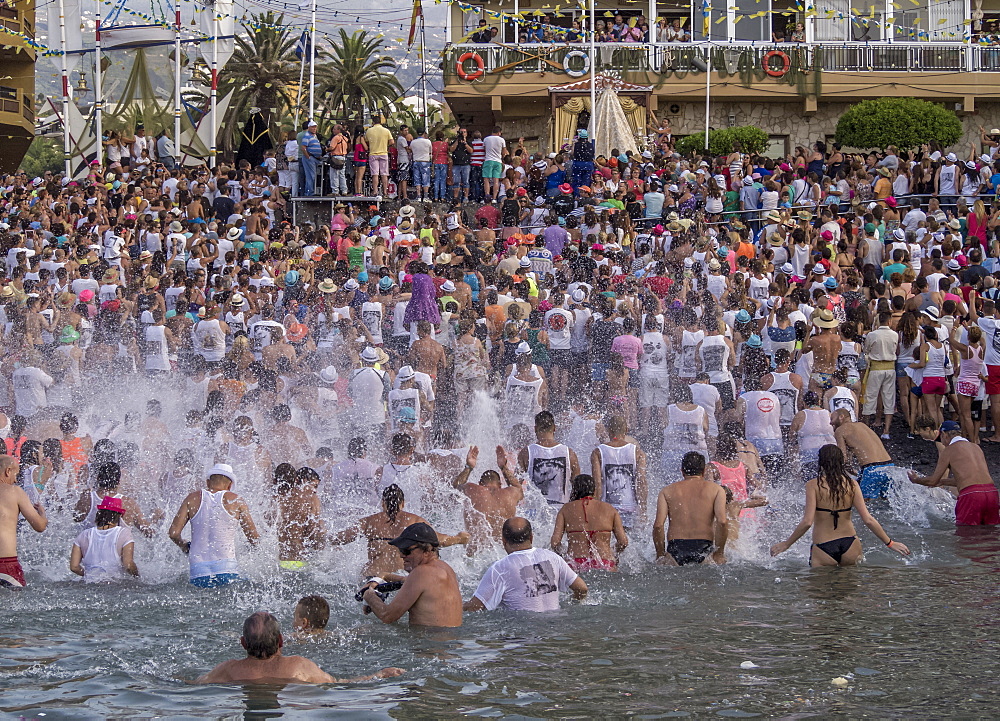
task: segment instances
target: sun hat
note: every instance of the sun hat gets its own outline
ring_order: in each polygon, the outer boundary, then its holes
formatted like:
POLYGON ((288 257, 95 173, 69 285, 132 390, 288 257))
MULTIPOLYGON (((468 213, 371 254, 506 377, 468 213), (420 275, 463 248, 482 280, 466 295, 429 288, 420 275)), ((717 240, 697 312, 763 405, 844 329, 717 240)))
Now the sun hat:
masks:
POLYGON ((515 350, 515 354, 518 355, 530 354, 532 352, 530 346, 526 341, 521 341, 515 350))
POLYGON ((373 364, 378 362, 379 357, 374 347, 370 346, 367 346, 360 355, 360 359, 364 362, 373 364))
POLYGON ((933 321, 938 321, 940 318, 940 312, 936 306, 929 306, 920 312, 920 313, 933 321))
POLYGON ((296 322, 290 325, 287 330, 287 339, 291 342, 301 342, 308 334, 308 327, 301 323, 296 322))
POLYGON ((390 276, 385 276, 379 280, 378 287, 380 291, 384 292, 388 292, 393 287, 394 283, 390 276))
POLYGON ((343 288, 346 291, 353 291, 357 290, 360 286, 359 282, 355 278, 350 278, 344 283, 343 288))
POLYGON ((794 268, 791 263, 786 262, 780 267, 780 271, 787 276, 791 276, 794 272, 794 268))
POLYGON ((124 515, 125 511, 122 498, 110 496, 105 496, 99 504, 96 510, 105 510, 124 515))
POLYGON ((82 335, 72 327, 67 325, 62 330, 59 337, 59 342, 62 344, 70 344, 78 340, 82 335))
POLYGON ((819 309, 814 315, 812 321, 815 326, 822 328, 835 328, 839 326, 839 321, 836 319, 831 311, 827 309, 819 309))
POLYGON ((946 266, 949 270, 956 271, 961 269, 961 266, 958 260, 953 258, 947 262, 946 266))
POLYGON ((571 194, 573 189, 571 185, 567 183, 562 184, 557 187, 559 191, 564 194, 571 194))
POLYGON ((284 280, 286 286, 293 286, 297 284, 300 278, 299 272, 294 270, 290 270, 285 273, 284 280))
POLYGON ((236 240, 240 238, 241 232, 240 228, 234 227, 228 230, 225 237, 229 240, 236 240))
POLYGON ((89 289, 85 289, 79 293, 79 297, 80 301, 86 303, 91 301, 94 297, 94 291, 89 289))
POLYGON ((531 262, 527 257, 521 259, 519 262, 519 267, 522 268, 527 269, 531 267, 531 262))
POLYGON ((224 463, 216 463, 213 467, 209 469, 208 474, 209 477, 219 475, 226 477, 232 482, 236 482, 236 478, 234 470, 231 465, 224 463))
POLYGON ((581 303, 586 299, 586 294, 584 290, 580 288, 574 289, 571 294, 571 300, 576 303, 581 303))
POLYGON ((447 293, 455 292, 456 288, 455 284, 452 281, 448 280, 441 285, 441 290, 447 293))
POLYGON ((405 218, 409 218, 415 216, 415 208, 410 205, 404 205, 400 210, 400 215, 405 218))
POLYGON ((736 313, 735 317, 735 321, 743 323, 748 322, 752 319, 748 311, 743 308, 736 313))
POLYGON ((415 377, 415 372, 411 365, 405 365, 400 368, 396 378, 401 382, 405 382, 415 377))
POLYGON ((824 282, 825 288, 832 290, 838 288, 838 283, 836 279, 832 277, 828 277, 824 282))
POLYGON ((762 347, 762 341, 759 335, 753 334, 747 339, 746 344, 749 347, 754 348, 758 348, 762 347))
POLYGON ((335 366, 331 365, 319 370, 318 376, 323 383, 330 384, 336 383, 339 377, 338 371, 335 366))
POLYGON ((331 278, 326 278, 319 283, 317 287, 320 292, 326 294, 333 293, 337 291, 337 287, 331 278))
POLYGON ((171 233, 179 233, 183 232, 183 225, 179 221, 173 220, 169 225, 169 229, 171 233))

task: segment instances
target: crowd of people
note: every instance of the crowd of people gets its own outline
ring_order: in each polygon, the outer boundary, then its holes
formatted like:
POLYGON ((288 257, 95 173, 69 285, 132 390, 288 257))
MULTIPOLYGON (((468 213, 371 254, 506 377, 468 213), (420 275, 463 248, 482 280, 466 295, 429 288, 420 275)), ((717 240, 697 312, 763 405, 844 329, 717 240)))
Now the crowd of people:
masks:
MULTIPOLYGON (((742 522, 766 512, 768 493, 777 488, 803 498, 803 521, 771 554, 780 554, 812 529, 812 565, 849 565, 862 556, 853 512, 893 551, 908 554, 871 516, 865 501, 885 505, 905 476, 885 449, 894 423, 905 424, 909 444, 938 443, 939 462, 931 475, 908 474, 915 484, 956 489, 956 524, 1000 524, 1000 505, 981 445, 1000 442, 1000 313, 996 273, 998 204, 981 200, 997 186, 999 143, 985 133, 986 150, 964 162, 938 149, 852 157, 821 143, 779 161, 742 153, 682 159, 667 132, 645 151, 597 158, 585 129, 560 153, 531 152, 494 131, 483 139, 462 129, 448 144, 444 194, 432 193, 423 167, 413 196, 394 205, 338 204, 328 225, 291 224, 285 209, 292 179, 275 165, 182 169, 95 163, 86 179, 8 175, 0 184, 0 248, 5 254, 0 416, 0 584, 25 586, 18 535, 54 522, 79 524, 68 567, 89 583, 139 575, 132 529, 149 538, 168 537, 188 559, 192 585, 211 588, 240 580, 241 536, 253 547, 264 529, 275 534, 282 573, 304 568, 327 548, 358 542, 368 549, 359 601, 381 621, 457 627, 464 613, 499 608, 542 611, 558 608, 560 591, 586 597, 585 573, 616 570, 623 549, 641 538, 663 565, 721 564, 742 522), (485 572, 471 598, 463 600, 455 573, 438 550, 463 545, 469 555, 507 552, 485 572), (119 405, 99 402, 109 385, 130 390, 119 405), (483 150, 480 178, 458 170, 483 150), (482 459, 473 432, 497 444, 482 459), (553 535, 537 546, 534 531, 551 523, 553 535)), ((254 615, 243 631, 248 663, 206 678, 225 681, 277 667, 282 638, 273 617, 254 615)), ((410 149, 418 141, 377 123, 364 134, 369 150, 410 149)), ((378 183, 389 174, 388 151, 365 159, 378 183)))

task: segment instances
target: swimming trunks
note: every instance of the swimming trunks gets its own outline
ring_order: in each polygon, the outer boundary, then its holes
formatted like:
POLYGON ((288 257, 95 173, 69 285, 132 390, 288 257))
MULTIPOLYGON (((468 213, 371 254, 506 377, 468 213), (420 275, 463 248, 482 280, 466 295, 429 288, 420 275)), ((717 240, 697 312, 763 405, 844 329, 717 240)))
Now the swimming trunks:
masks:
POLYGON ((811 379, 824 391, 833 387, 834 374, 815 371, 811 375, 811 379))
POLYGON ((888 472, 889 468, 894 468, 894 464, 890 461, 873 463, 862 466, 857 479, 865 499, 870 500, 886 497, 892 480, 888 472))
POLYGON ((702 563, 710 554, 714 547, 713 541, 698 539, 674 539, 667 542, 667 551, 680 566, 702 563))
POLYGON ((850 537, 844 537, 813 545, 817 548, 821 550, 839 564, 843 556, 851 547, 856 539, 855 535, 850 537))
POLYGON ((233 573, 223 573, 206 576, 202 576, 190 579, 190 584, 200 588, 215 588, 227 585, 241 580, 239 574, 233 573))
POLYGON ((278 562, 280 568, 286 570, 304 570, 307 566, 307 561, 291 560, 282 560, 278 562))
POLYGON ((24 587, 26 583, 22 567, 19 562, 18 557, 6 557, 0 558, 0 587, 24 587))
POLYGON ((569 564, 572 569, 577 572, 597 570, 615 571, 617 566, 616 561, 610 559, 592 558, 574 558, 569 564))
POLYGON ((1000 525, 1000 498, 996 487, 992 482, 967 486, 960 491, 955 509, 956 525, 1000 525))

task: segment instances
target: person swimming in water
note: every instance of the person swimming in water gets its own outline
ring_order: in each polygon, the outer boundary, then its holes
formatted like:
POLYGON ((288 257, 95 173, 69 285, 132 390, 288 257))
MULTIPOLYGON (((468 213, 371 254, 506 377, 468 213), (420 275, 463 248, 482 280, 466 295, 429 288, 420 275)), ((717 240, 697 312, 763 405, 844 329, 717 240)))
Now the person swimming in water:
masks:
POLYGON ((682 459, 681 469, 684 479, 667 486, 660 491, 657 501, 657 509, 652 532, 658 563, 664 565, 684 565, 725 562, 724 552, 728 529, 726 497, 723 487, 704 478, 706 467, 705 457, 699 451, 689 451, 682 459), (664 544, 664 526, 669 520, 669 526, 664 544))
POLYGON ((909 549, 903 544, 890 538, 868 510, 860 485, 846 473, 844 455, 838 446, 829 443, 819 450, 817 477, 806 482, 806 500, 803 518, 787 540, 773 545, 770 550, 772 557, 784 553, 812 527, 813 541, 810 556, 812 566, 840 566, 855 565, 862 557, 862 545, 856 534, 852 519, 852 510, 856 510, 864 523, 887 547, 903 556, 910 555, 909 549))

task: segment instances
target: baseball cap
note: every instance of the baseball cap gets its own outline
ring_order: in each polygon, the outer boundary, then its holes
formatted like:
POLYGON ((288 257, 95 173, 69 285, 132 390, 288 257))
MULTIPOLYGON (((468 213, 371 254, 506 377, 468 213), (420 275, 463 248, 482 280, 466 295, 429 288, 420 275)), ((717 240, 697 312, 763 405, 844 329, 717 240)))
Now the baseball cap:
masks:
POLYGON ((942 423, 940 430, 942 432, 953 432, 961 430, 961 424, 953 420, 947 420, 942 423))
POLYGON ((417 544, 425 543, 437 547, 439 544, 438 536, 432 527, 428 523, 419 522, 406 527, 398 537, 388 541, 389 544, 403 550, 408 549, 417 544))

